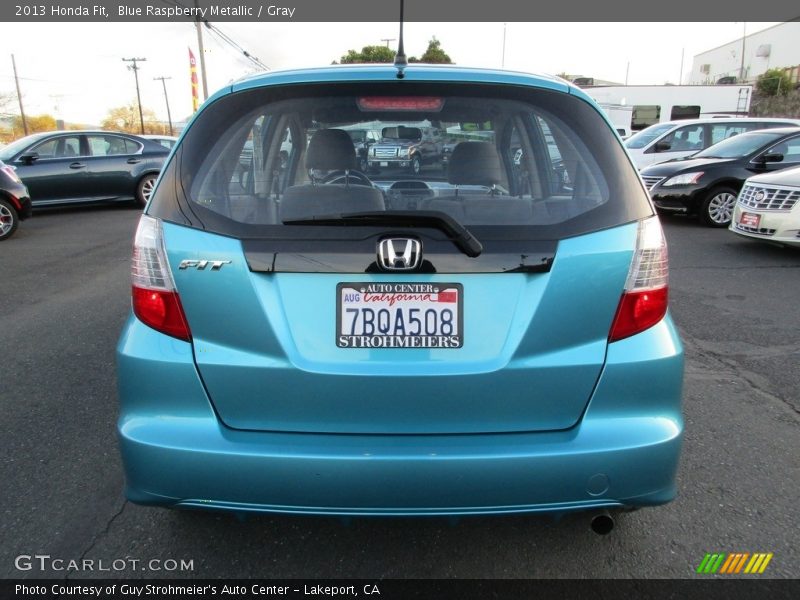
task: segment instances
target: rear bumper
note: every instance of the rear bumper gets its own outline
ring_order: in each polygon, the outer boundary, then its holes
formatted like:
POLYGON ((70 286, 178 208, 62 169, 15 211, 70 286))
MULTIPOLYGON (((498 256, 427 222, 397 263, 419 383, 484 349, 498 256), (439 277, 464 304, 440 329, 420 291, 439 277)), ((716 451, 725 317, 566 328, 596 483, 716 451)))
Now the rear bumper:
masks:
POLYGON ((683 427, 680 409, 683 354, 669 318, 644 333, 611 345, 607 363, 583 420, 570 430, 542 433, 448 435, 326 435, 239 431, 226 428, 216 417, 193 367, 190 345, 161 336, 131 318, 119 346, 121 415, 119 422, 119 438, 126 474, 128 499, 144 504, 290 513, 356 515, 440 515, 525 512, 559 512, 603 507, 656 505, 673 499, 683 427))

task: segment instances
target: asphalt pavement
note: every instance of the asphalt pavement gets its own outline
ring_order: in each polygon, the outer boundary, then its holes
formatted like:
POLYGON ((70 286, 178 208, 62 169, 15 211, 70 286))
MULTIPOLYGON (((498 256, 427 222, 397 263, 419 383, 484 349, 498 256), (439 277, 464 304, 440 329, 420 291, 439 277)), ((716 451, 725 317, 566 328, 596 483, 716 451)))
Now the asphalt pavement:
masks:
POLYGON ((0 244, 0 328, 3 349, 0 379, 0 577, 148 577, 371 578, 698 577, 694 572, 706 552, 774 552, 765 577, 798 577, 800 558, 798 535, 800 483, 800 252, 742 239, 726 230, 711 230, 686 217, 665 219, 671 259, 671 311, 685 342, 687 361, 684 398, 687 429, 680 471, 678 499, 667 506, 621 515, 613 532, 603 538, 591 532, 585 515, 570 515, 558 521, 542 516, 399 519, 341 519, 263 515, 242 520, 224 514, 174 511, 136 506, 124 500, 122 471, 115 438, 116 405, 114 348, 129 307, 129 257, 138 211, 125 206, 46 211, 23 223, 13 238, 0 244), (71 560, 92 560, 92 570, 64 570, 71 560), (39 555, 50 559, 17 559, 39 555))

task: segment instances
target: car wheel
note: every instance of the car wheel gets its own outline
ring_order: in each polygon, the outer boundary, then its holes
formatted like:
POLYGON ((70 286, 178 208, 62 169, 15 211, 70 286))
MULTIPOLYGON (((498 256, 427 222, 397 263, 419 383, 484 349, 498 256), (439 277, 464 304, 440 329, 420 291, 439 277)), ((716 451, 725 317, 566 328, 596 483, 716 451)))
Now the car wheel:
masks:
POLYGON ((17 227, 19 220, 17 212, 13 205, 5 199, 0 198, 0 241, 6 240, 13 234, 17 227))
POLYGON ((152 173, 146 175, 141 178, 137 186, 136 193, 136 201, 139 206, 144 207, 149 200, 154 190, 156 181, 158 176, 152 173))
POLYGON ((701 218, 704 223, 711 227, 727 227, 731 221, 737 197, 737 193, 734 189, 727 187, 716 187, 711 190, 702 204, 701 213, 701 218))
POLYGON ((411 171, 414 175, 418 175, 420 173, 421 169, 421 163, 419 157, 415 156, 412 160, 411 165, 411 171))

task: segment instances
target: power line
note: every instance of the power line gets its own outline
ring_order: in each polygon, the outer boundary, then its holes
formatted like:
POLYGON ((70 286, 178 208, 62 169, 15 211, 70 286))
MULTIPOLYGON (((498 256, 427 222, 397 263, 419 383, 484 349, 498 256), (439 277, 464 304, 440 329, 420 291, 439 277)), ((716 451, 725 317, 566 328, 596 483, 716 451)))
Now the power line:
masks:
MULTIPOLYGON (((269 70, 271 69, 259 59, 248 51, 229 36, 222 31, 215 25, 206 20, 198 17, 196 23, 202 23, 207 28, 218 35, 224 42, 228 44, 261 69, 269 70)), ((163 3, 183 8, 188 10, 188 7, 176 0, 161 0, 163 3)))

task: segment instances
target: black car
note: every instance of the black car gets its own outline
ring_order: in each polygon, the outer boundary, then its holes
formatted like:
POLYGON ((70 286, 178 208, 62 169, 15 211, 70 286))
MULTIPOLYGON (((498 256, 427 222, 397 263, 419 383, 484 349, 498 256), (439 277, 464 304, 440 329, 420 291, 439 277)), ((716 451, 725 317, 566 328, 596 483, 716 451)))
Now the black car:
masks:
POLYGON ((731 137, 690 156, 642 168, 641 174, 657 209, 662 212, 672 212, 697 214, 706 225, 713 227, 726 227, 730 224, 737 196, 745 180, 750 176, 800 165, 800 126, 747 132, 731 137))
POLYGON ((34 207, 105 201, 134 201, 143 207, 152 193, 157 177, 169 150, 157 142, 126 134, 101 131, 59 131, 33 134, 20 139, 0 150, 0 159, 15 167, 17 174, 27 186, 34 207))
POLYGON ((24 220, 30 216, 32 210, 27 188, 20 179, 13 168, 0 161, 0 241, 8 239, 15 231, 20 220, 24 220))

